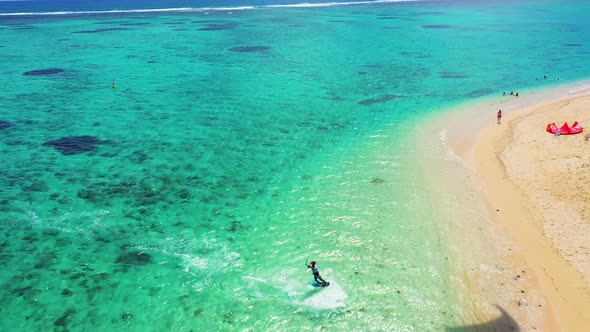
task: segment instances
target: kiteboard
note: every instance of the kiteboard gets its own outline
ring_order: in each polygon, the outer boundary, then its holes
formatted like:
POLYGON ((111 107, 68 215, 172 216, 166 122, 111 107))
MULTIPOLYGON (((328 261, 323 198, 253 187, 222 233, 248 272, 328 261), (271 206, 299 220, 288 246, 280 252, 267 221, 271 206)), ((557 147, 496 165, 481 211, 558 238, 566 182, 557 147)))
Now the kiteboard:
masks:
POLYGON ((326 282, 325 284, 321 284, 317 282, 315 282, 315 281, 311 283, 311 287, 312 286, 316 288, 327 287, 330 285, 330 282, 326 282))

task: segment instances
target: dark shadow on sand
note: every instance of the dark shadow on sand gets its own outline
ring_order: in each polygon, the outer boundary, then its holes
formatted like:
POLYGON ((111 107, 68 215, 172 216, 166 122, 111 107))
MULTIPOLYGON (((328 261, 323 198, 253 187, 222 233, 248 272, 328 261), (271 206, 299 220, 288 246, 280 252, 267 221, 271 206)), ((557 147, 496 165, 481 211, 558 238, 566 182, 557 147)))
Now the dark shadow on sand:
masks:
POLYGON ((485 323, 470 325, 461 326, 455 327, 446 327, 445 331, 448 332, 502 332, 517 332, 521 331, 521 330, 517 322, 502 308, 496 305, 494 306, 500 311, 501 315, 497 318, 485 323))

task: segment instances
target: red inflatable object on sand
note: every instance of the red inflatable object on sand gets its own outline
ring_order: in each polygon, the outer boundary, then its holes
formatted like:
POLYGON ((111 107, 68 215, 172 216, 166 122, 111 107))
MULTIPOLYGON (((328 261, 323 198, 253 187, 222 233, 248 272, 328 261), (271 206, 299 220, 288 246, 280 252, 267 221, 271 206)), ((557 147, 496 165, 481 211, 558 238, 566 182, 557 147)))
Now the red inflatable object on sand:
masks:
POLYGON ((583 132, 583 127, 581 127, 577 121, 572 124, 572 127, 568 126, 567 122, 559 128, 553 123, 547 125, 546 131, 553 134, 557 136, 562 135, 567 135, 578 134, 583 132))

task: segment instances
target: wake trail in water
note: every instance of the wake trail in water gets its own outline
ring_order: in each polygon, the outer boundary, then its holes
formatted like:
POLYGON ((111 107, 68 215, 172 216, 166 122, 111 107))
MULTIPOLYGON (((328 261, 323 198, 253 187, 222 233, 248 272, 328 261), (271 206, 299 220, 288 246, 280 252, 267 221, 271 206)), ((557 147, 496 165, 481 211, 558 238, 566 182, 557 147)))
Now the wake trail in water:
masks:
POLYGON ((304 300, 302 304, 306 306, 310 307, 314 309, 333 309, 346 306, 346 301, 348 297, 346 293, 342 287, 335 282, 331 281, 328 287, 317 290, 313 290, 314 294, 310 297, 304 300))

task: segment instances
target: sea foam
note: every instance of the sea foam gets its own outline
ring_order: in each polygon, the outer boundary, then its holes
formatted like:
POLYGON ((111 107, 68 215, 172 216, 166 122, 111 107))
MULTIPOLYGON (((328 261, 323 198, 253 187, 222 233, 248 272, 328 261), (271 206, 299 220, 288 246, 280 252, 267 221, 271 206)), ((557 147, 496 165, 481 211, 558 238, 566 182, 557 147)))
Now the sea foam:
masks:
POLYGON ((335 282, 331 282, 329 287, 318 289, 316 294, 306 299, 303 303, 305 305, 311 307, 315 309, 331 309, 345 306, 345 302, 348 297, 344 289, 335 282))
POLYGON ((376 0, 374 1, 363 1, 341 2, 336 2, 314 3, 302 3, 292 4, 272 5, 262 6, 269 8, 299 8, 322 7, 342 6, 353 5, 362 5, 381 4, 403 2, 411 2, 417 0, 376 0))
POLYGON ((0 16, 63 16, 86 15, 109 14, 147 13, 170 13, 168 12, 177 13, 193 12, 216 11, 228 11, 247 10, 257 8, 250 6, 241 6, 237 7, 211 7, 195 8, 191 7, 169 8, 141 9, 102 10, 92 11, 64 11, 42 12, 24 12, 0 13, 0 16))
POLYGON ((221 11, 236 11, 269 8, 300 8, 323 7, 359 5, 385 4, 389 3, 408 2, 413 2, 418 0, 376 0, 374 1, 331 2, 319 3, 302 3, 275 5, 249 6, 223 7, 189 7, 167 8, 126 9, 98 10, 94 11, 90 10, 86 11, 61 11, 39 12, 22 12, 0 13, 0 17, 15 16, 66 16, 89 15, 97 15, 143 13, 183 13, 198 12, 221 11))

